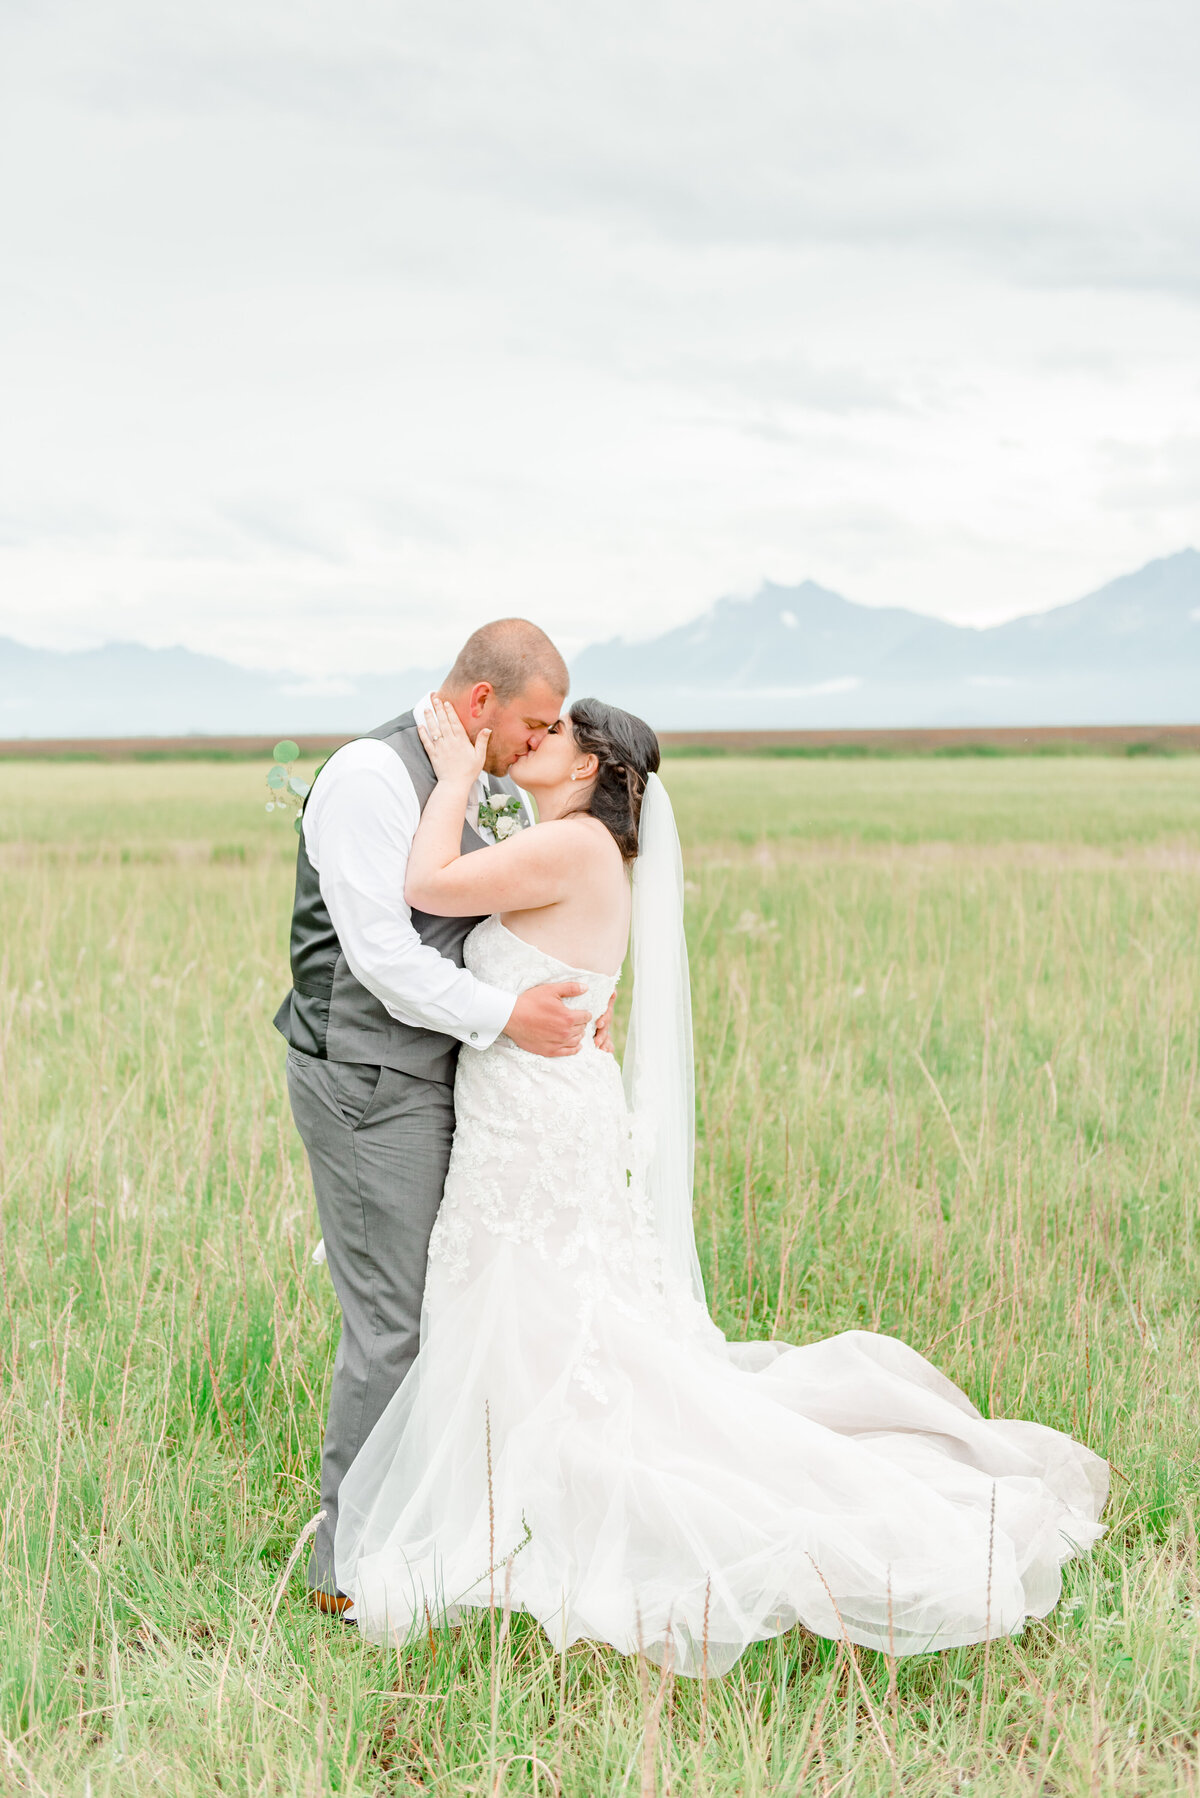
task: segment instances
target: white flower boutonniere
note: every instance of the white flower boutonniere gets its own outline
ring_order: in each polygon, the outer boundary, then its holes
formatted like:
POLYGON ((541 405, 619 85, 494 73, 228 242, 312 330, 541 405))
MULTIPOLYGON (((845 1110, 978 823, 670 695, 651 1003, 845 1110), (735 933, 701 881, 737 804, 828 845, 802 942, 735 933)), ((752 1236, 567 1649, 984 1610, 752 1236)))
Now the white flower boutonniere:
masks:
POLYGON ((480 803, 478 816, 480 827, 489 830, 497 842, 506 840, 523 827, 522 805, 518 797, 497 791, 480 803))

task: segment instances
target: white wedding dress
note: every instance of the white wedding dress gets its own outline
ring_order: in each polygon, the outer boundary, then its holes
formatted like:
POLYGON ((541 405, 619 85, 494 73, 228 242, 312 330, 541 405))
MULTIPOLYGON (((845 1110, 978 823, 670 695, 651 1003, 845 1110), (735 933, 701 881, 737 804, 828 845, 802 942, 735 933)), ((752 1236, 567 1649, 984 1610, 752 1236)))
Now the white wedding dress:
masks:
MULTIPOLYGON (((500 1037, 488 1051, 460 1055, 455 1094, 457 1126, 444 1200, 431 1241, 419 1359, 341 1485, 337 1572, 363 1633, 385 1643, 494 1599, 535 1616, 557 1647, 585 1637, 668 1659, 679 1673, 723 1672, 751 1643, 794 1626, 900 1654, 944 1648, 1015 1630, 1056 1603, 1062 1563, 1098 1538, 1109 1470, 1090 1450, 1038 1423, 985 1420, 957 1388, 898 1339, 853 1331, 805 1346, 727 1343, 685 1282, 664 1276, 653 1218, 630 1166, 630 1125, 617 1062, 595 1048, 591 1028, 578 1056, 546 1061, 500 1037)), ((483 980, 512 991, 571 975, 586 983, 591 1018, 606 1009, 616 979, 568 967, 518 938, 493 916, 468 937, 465 962, 483 980)))

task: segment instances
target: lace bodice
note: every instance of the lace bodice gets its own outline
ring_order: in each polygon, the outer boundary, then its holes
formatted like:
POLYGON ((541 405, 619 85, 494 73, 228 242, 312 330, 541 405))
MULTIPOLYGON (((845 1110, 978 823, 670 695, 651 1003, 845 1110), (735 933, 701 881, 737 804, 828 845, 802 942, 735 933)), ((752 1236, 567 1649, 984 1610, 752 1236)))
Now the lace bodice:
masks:
POLYGON ((548 981, 574 979, 587 985, 587 993, 564 1002, 574 1007, 586 1007, 590 1020, 585 1035, 590 1040, 594 1035, 594 1020, 606 1010, 620 977, 574 967, 516 936, 495 915, 486 919, 470 933, 463 948, 466 967, 479 978, 506 991, 520 993, 548 981))
POLYGON ((632 1176, 631 1131, 619 1066, 614 1056, 595 1047, 594 1021, 608 1006, 619 976, 573 967, 518 938, 493 916, 475 928, 463 947, 466 965, 482 979, 518 992, 545 981, 573 977, 588 987, 586 993, 564 1001, 589 1012, 587 1033, 578 1054, 550 1059, 522 1051, 503 1034, 483 1052, 462 1049, 455 1086, 456 1132, 443 1201, 430 1242, 427 1302, 436 1304, 439 1290, 463 1285, 494 1258, 498 1238, 562 1270, 575 1296, 577 1331, 569 1358, 575 1378, 587 1384, 593 1342, 588 1321, 596 1304, 627 1305, 633 1300, 661 1315, 664 1297, 658 1244, 642 1191, 632 1176))

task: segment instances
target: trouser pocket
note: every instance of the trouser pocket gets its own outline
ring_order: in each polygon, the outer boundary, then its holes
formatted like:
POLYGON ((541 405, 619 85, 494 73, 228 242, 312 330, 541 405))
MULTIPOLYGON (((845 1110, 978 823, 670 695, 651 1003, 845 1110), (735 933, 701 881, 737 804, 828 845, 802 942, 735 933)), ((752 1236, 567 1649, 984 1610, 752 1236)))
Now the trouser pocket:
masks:
POLYGON ((338 1108, 346 1122, 352 1129, 358 1129, 364 1121, 380 1084, 382 1068, 376 1065, 340 1063, 334 1063, 334 1092, 338 1108))

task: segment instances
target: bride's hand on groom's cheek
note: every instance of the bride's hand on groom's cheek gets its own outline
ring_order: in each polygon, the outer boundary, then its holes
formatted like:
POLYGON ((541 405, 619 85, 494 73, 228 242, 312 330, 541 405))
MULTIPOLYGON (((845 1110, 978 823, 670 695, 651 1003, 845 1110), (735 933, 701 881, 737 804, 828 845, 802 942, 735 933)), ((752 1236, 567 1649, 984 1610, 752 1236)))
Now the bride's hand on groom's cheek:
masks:
POLYGON ((455 710, 434 694, 424 717, 416 719, 419 736, 439 781, 460 781, 469 787, 480 775, 484 766, 491 733, 489 728, 481 729, 474 744, 470 740, 455 710))

